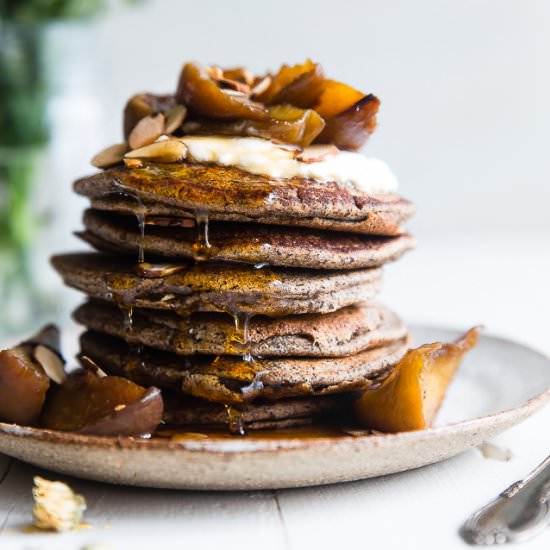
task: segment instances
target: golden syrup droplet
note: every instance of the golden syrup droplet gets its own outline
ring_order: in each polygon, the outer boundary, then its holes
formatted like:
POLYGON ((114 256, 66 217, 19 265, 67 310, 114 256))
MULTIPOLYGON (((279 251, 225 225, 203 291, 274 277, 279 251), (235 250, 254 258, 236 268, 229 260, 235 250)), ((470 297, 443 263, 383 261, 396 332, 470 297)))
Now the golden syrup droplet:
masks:
POLYGON ((124 277, 124 274, 107 272, 102 276, 107 287, 108 291, 114 302, 123 315, 123 327, 128 334, 131 334, 133 330, 133 303, 136 297, 136 293, 134 288, 134 284, 128 279, 124 277))
POLYGON ((123 325, 124 329, 127 334, 131 335, 133 331, 133 314, 134 310, 133 306, 124 306, 118 305, 119 309, 123 314, 123 325))
POLYGON ((144 252, 145 227, 146 223, 147 209, 140 197, 133 193, 131 189, 122 184, 119 180, 113 180, 114 185, 119 191, 115 193, 111 192, 106 193, 105 196, 112 195, 110 196, 116 195, 128 198, 136 203, 137 207, 134 212, 139 228, 140 237, 138 243, 138 263, 142 263, 145 261, 144 252))
POLYGON ((227 418, 228 428, 230 433, 238 435, 244 436, 246 432, 245 431, 242 411, 230 405, 224 405, 227 414, 227 418))
POLYGON ((209 239, 209 216, 207 211, 203 210, 197 210, 195 214, 196 228, 196 237, 193 246, 195 254, 195 258, 198 260, 207 260, 211 255, 211 245, 209 239))
POLYGON ((140 234, 138 244, 138 263, 144 263, 145 260, 144 253, 145 225, 145 214, 141 212, 136 212, 136 217, 138 222, 140 234))

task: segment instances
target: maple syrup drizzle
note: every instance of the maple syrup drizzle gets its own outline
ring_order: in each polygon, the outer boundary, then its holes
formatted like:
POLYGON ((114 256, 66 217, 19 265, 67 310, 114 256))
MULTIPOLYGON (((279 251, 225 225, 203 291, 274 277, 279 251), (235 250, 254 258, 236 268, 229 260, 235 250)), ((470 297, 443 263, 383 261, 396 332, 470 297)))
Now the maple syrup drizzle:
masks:
MULTIPOLYGON (((183 220, 184 224, 175 218, 172 222, 168 217, 148 216, 147 208, 139 197, 129 191, 121 184, 117 184, 121 191, 116 194, 122 195, 136 202, 137 207, 134 213, 139 227, 138 254, 138 265, 135 271, 143 277, 147 278, 147 272, 140 267, 145 263, 144 245, 146 225, 171 227, 180 225, 184 227, 195 227, 195 239, 193 246, 195 260, 200 262, 191 267, 198 270, 205 269, 199 264, 212 256, 212 247, 209 234, 209 213, 205 210, 196 210, 194 220, 183 220)), ((250 347, 249 329, 252 315, 249 310, 253 303, 236 304, 225 301, 212 305, 230 315, 234 322, 234 330, 226 340, 224 355, 240 355, 244 363, 250 364, 254 362, 250 347)), ((128 282, 121 274, 106 274, 106 284, 116 304, 124 316, 124 327, 127 333, 131 334, 133 330, 133 306, 136 296, 128 282)), ((225 405, 227 416, 227 426, 230 434, 245 436, 245 426, 242 410, 230 405, 225 405)), ((144 367, 141 346, 130 345, 127 367, 130 371, 144 367)), ((266 287, 274 281, 278 281, 277 277, 270 273, 267 263, 253 265, 255 270, 266 271, 266 287)), ((197 305, 187 308, 177 307, 177 313, 189 323, 189 316, 197 309, 197 305)), ((245 388, 252 389, 259 383, 256 378, 245 388)), ((187 332, 192 336, 193 331, 190 327, 187 332)), ((167 276, 157 272, 158 277, 167 276)), ((223 358, 219 355, 214 362, 223 358)))
POLYGON ((379 434, 372 431, 362 429, 350 430, 345 426, 332 423, 316 423, 304 426, 275 429, 271 428, 249 431, 243 434, 232 433, 220 427, 216 428, 197 425, 190 425, 186 427, 165 426, 160 428, 153 434, 154 438, 170 439, 175 442, 182 442, 191 440, 224 439, 230 439, 236 437, 243 437, 247 439, 273 440, 290 439, 303 439, 345 437, 354 437, 379 434))
POLYGON ((227 425, 230 433, 236 435, 244 436, 246 432, 243 417, 243 411, 233 406, 225 404, 224 406, 226 411, 227 417, 227 425))
POLYGON ((207 211, 203 210, 198 210, 195 212, 196 230, 195 242, 192 244, 196 260, 205 260, 209 258, 211 254, 211 245, 209 239, 209 216, 207 211))

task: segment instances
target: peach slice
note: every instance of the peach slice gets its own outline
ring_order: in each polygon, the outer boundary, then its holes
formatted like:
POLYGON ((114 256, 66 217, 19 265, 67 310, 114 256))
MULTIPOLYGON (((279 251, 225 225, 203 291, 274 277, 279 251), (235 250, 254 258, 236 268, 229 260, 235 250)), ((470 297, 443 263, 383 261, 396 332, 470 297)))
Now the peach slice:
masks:
POLYGON ((325 80, 323 71, 320 65, 312 63, 310 69, 300 74, 289 83, 278 91, 270 101, 270 104, 290 104, 296 107, 307 109, 313 107, 322 94, 325 86, 325 80))
POLYGON ((318 100, 318 102, 313 108, 324 118, 332 117, 345 111, 351 107, 364 97, 365 94, 341 82, 333 80, 326 80, 323 91, 318 100))
POLYGON ((10 349, 0 351, 0 421, 28 425, 34 424, 39 418, 50 384, 50 380, 55 382, 64 379, 63 360, 59 351, 59 329, 53 325, 48 325, 33 337, 10 349))
MULTIPOLYGON (((313 75, 317 73, 322 77, 322 70, 320 66, 308 59, 302 64, 298 64, 291 66, 285 64, 281 66, 277 73, 271 77, 271 82, 269 87, 260 95, 258 99, 265 104, 271 104, 281 102, 279 101, 274 101, 277 97, 285 88, 292 87, 293 83, 297 82, 299 78, 305 75, 313 75)), ((310 76, 305 79, 309 80, 310 76)))
POLYGON ((322 131, 325 125, 323 120, 316 111, 309 109, 305 110, 287 104, 270 106, 265 110, 269 115, 268 119, 259 121, 253 120, 246 120, 228 121, 203 119, 186 121, 182 128, 185 133, 207 135, 232 135, 257 137, 282 142, 300 147, 305 147, 311 144, 322 131))
POLYGON ((264 120, 269 117, 267 111, 263 105, 250 100, 247 94, 220 88, 216 82, 203 67, 192 63, 187 63, 181 73, 176 94, 177 100, 188 107, 194 114, 215 119, 243 120, 264 120))
POLYGON ((325 118, 326 124, 324 129, 317 138, 315 142, 322 143, 331 143, 335 145, 340 149, 356 151, 361 148, 375 129, 377 124, 377 115, 380 104, 380 100, 370 93, 360 99, 350 107, 337 115, 332 116, 325 118))
POLYGON ((453 343, 442 343, 426 344, 414 349, 409 350, 385 381, 377 389, 365 392, 354 404, 355 415, 363 426, 385 432, 398 432, 424 429, 431 426, 437 412, 443 401, 447 388, 460 364, 463 355, 476 345, 481 327, 474 327, 453 343))
POLYGON ((48 396, 41 419, 42 426, 51 429, 99 435, 113 435, 140 436, 152 433, 161 422, 163 410, 163 402, 160 391, 156 388, 146 389, 125 378, 114 376, 106 376, 99 371, 82 370, 71 373, 63 385, 53 388, 48 396))

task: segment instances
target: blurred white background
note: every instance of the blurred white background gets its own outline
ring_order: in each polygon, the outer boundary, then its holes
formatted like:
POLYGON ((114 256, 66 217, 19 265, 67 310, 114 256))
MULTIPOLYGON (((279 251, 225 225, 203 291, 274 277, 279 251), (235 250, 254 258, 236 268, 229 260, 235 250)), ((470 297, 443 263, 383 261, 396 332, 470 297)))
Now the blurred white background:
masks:
POLYGON ((379 128, 363 152, 386 160, 400 179, 401 193, 418 204, 418 214, 409 227, 419 238, 419 248, 389 269, 384 299, 410 319, 459 325, 485 322, 494 330, 514 334, 543 346, 547 339, 546 329, 538 323, 525 324, 535 308, 550 307, 550 163, 548 131, 550 124, 550 3, 546 0, 371 0, 330 2, 322 0, 262 2, 247 0, 186 2, 175 0, 148 0, 131 7, 118 5, 81 35, 88 52, 87 62, 95 64, 95 81, 75 80, 87 98, 69 108, 59 101, 58 164, 66 167, 55 183, 68 213, 43 252, 80 247, 68 232, 78 226, 83 202, 69 193, 70 180, 89 171, 88 159, 103 145, 121 140, 121 113, 127 97, 139 91, 169 92, 174 90, 181 65, 186 59, 223 65, 244 65, 259 71, 277 68, 282 62, 297 63, 309 57, 322 63, 328 74, 382 99, 379 128))

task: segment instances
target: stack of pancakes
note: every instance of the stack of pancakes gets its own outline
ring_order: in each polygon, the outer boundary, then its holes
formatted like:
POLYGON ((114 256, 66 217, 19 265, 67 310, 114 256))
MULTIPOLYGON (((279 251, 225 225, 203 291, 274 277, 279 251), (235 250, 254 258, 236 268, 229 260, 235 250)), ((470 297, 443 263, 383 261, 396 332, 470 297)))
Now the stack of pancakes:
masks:
POLYGON ((53 264, 68 285, 86 293, 90 299, 76 310, 73 317, 88 330, 81 336, 81 352, 108 372, 163 389, 166 422, 174 425, 229 426, 232 431, 307 424, 319 416, 338 415, 360 391, 377 387, 407 350, 407 328, 393 312, 371 301, 380 288, 383 264, 398 258, 415 244, 412 237, 402 232, 402 224, 414 211, 411 203, 393 194, 371 196, 334 184, 297 179, 277 179, 250 174, 232 167, 185 163, 142 166, 138 169, 114 167, 75 182, 75 191, 89 199, 92 207, 84 213, 85 230, 78 235, 99 251, 53 257, 53 264))

